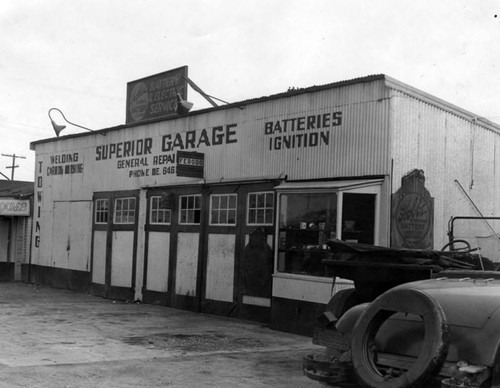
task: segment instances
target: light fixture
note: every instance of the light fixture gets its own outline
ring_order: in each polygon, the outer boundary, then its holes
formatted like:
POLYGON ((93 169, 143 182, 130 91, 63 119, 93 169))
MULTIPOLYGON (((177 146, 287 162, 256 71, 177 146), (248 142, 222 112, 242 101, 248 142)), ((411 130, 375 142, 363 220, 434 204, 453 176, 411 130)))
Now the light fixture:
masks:
POLYGON ((187 114, 193 106, 193 103, 183 100, 180 94, 178 92, 177 94, 176 113, 182 116, 187 114))
MULTIPOLYGON (((61 110, 57 108, 52 108, 48 110, 48 115, 51 121, 52 125, 57 137, 59 137, 60 132, 67 126, 63 125, 59 125, 52 119, 51 115, 51 111, 55 110, 58 111, 66 122, 72 125, 86 130, 91 132, 95 132, 95 131, 89 128, 71 122, 66 118, 61 110)), ((107 134, 102 132, 97 132, 100 134, 105 136, 107 134)))

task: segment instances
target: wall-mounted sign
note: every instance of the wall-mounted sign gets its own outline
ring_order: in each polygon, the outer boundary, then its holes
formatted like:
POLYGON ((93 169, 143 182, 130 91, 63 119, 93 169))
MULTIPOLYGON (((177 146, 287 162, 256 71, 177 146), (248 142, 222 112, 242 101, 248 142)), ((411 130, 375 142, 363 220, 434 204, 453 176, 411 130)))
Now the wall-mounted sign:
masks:
POLYGON ((11 199, 0 199, 0 216, 30 216, 30 201, 26 199, 27 200, 11 199))
POLYGON ((176 110, 177 94, 178 92, 185 101, 187 98, 187 66, 179 68, 133 81, 127 84, 126 124, 146 121, 151 119, 172 117, 177 115, 176 110))
POLYGON ((204 178, 204 154, 202 153, 195 152, 177 151, 177 167, 176 171, 178 176, 200 178, 204 178))
POLYGON ((393 195, 393 199, 392 222, 393 226, 391 236, 391 246, 395 247, 417 249, 433 249, 433 224, 434 216, 433 199, 428 191, 425 187, 425 179, 423 170, 415 169, 402 178, 401 188, 393 195))

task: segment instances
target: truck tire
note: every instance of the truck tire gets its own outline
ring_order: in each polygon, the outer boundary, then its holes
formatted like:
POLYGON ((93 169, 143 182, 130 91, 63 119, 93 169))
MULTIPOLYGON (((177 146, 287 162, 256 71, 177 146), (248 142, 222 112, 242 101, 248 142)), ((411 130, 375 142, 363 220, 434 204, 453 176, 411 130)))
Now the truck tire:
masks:
POLYGON ((425 382, 436 374, 441 368, 446 358, 448 350, 448 328, 445 315, 439 303, 421 290, 397 287, 388 291, 373 301, 359 318, 354 327, 351 341, 352 361, 355 376, 361 385, 376 388, 398 388, 421 387, 425 386, 425 382), (391 316, 398 312, 407 312, 422 317, 425 331, 424 338, 418 357, 409 369, 397 377, 386 377, 378 370, 374 359, 373 348, 376 335, 383 323, 391 316))

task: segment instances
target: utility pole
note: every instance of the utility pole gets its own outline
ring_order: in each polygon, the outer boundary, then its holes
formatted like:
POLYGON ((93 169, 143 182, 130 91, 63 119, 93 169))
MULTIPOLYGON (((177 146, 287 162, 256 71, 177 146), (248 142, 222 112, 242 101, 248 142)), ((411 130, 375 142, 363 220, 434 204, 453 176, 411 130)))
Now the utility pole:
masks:
POLYGON ((14 180, 14 169, 19 167, 19 166, 15 164, 15 162, 16 158, 25 159, 26 159, 26 157, 17 155, 15 154, 12 155, 2 154, 2 156, 9 157, 13 158, 12 159, 12 165, 10 166, 6 166, 6 168, 10 168, 12 169, 11 176, 11 180, 14 180))

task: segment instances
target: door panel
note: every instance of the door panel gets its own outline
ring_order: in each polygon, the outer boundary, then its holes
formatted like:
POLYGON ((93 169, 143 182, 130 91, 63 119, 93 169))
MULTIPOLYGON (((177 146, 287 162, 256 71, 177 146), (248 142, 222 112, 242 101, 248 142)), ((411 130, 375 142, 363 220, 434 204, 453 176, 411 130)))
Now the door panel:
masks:
POLYGON ((159 292, 168 292, 169 261, 170 241, 170 233, 166 232, 149 232, 148 245, 148 262, 146 288, 149 290, 159 292))
POLYGON ((148 214, 146 254, 145 295, 152 300, 156 300, 173 307, 209 313, 240 317, 262 321, 270 321, 271 290, 273 261, 272 246, 273 241, 275 198, 273 189, 275 182, 252 184, 237 184, 155 188, 148 192, 148 214), (171 213, 153 212, 154 208, 171 213), (260 235, 254 234, 258 228, 260 235))
POLYGON ((133 262, 134 248, 134 231, 117 231, 113 232, 113 237, 111 267, 111 286, 122 287, 131 287, 132 285, 133 262))
POLYGON ((115 299, 130 300, 134 298, 135 290, 137 231, 139 206, 139 190, 102 193, 94 193, 93 233, 92 264, 92 282, 90 290, 92 294, 115 299))
POLYGON ((271 313, 272 275, 274 268, 274 243, 276 198, 274 188, 277 182, 268 182, 259 184, 253 184, 241 187, 241 196, 244 200, 243 207, 246 213, 239 232, 245 237, 240 240, 238 260, 238 282, 237 287, 239 307, 239 317, 264 322, 270 322, 271 313))
POLYGON ((233 302, 234 286, 235 250, 235 235, 229 234, 210 234, 208 238, 207 272, 206 277, 206 285, 205 298, 208 299, 229 302, 233 302))
POLYGON ((88 227, 91 223, 91 201, 59 201, 54 203, 54 219, 60 220, 53 225, 52 236, 52 265, 73 270, 88 271, 90 262, 88 242, 91 236, 88 227))
POLYGON ((245 238, 245 247, 243 252, 241 265, 242 271, 241 282, 242 302, 245 304, 269 307, 271 302, 272 282, 272 275, 274 262, 273 245, 273 235, 262 233, 256 229, 251 234, 247 234, 245 238))
POLYGON ((182 232, 177 234, 177 253, 176 257, 177 261, 176 265, 175 290, 176 294, 181 295, 196 296, 198 265, 199 237, 199 233, 192 233, 182 232))
POLYGON ((92 278, 92 283, 104 285, 105 284, 106 262, 106 249, 107 231, 94 231, 93 255, 92 278))

